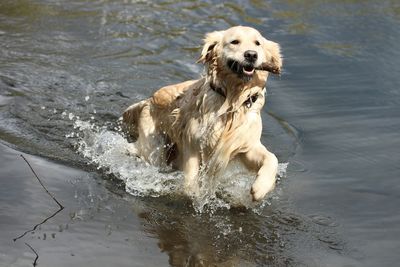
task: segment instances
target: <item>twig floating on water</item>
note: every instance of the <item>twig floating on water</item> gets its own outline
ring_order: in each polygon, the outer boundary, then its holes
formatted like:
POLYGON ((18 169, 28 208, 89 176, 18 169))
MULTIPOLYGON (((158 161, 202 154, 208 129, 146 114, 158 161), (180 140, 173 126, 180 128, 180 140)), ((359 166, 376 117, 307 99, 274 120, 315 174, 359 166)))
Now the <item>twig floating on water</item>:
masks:
POLYGON ((64 206, 60 204, 60 202, 49 192, 40 179, 34 170, 31 165, 26 158, 22 155, 20 155, 28 165, 35 176, 48 195, 58 204, 59 208, 58 210, 48 217, 44 219, 41 223, 37 224, 31 229, 24 232, 24 233, 17 237, 13 239, 14 242, 19 239, 23 237, 28 233, 37 229, 37 227, 43 224, 56 215, 65 208, 64 207, 64 206))
POLYGON ((45 223, 50 219, 57 215, 57 214, 64 209, 61 208, 59 209, 50 216, 44 219, 41 223, 37 224, 31 229, 24 232, 24 233, 17 237, 13 239, 14 242, 19 239, 23 237, 28 233, 36 230, 38 226, 39 226, 45 223))
POLYGON ((39 256, 35 250, 34 250, 32 246, 31 246, 27 243, 25 241, 25 245, 29 247, 31 250, 36 256, 35 261, 34 259, 33 265, 34 267, 37 266, 37 261, 39 257, 39 256))
POLYGON ((22 154, 20 155, 28 165, 35 176, 36 177, 40 184, 49 196, 59 205, 60 209, 63 209, 64 208, 54 196, 49 192, 40 179, 34 170, 31 165, 25 157, 22 154))

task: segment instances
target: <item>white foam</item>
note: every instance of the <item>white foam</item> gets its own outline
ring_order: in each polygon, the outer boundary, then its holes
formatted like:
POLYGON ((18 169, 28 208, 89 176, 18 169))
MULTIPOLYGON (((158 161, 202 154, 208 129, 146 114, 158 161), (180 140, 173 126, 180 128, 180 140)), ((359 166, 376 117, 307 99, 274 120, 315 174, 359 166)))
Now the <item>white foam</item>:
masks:
MULTIPOLYGON (((88 159, 100 169, 112 174, 124 181, 127 193, 137 196, 146 196, 157 197, 165 195, 170 195, 181 194, 182 190, 183 175, 182 172, 169 170, 161 170, 144 162, 139 158, 135 156, 129 155, 127 147, 134 145, 129 143, 124 136, 118 131, 112 131, 102 127, 98 127, 90 122, 77 119, 74 123, 74 127, 77 133, 68 135, 68 137, 80 136, 77 142, 78 151, 88 159)), ((213 182, 205 182, 201 192, 203 196, 193 202, 194 206, 200 213, 205 207, 212 211, 219 208, 229 208, 232 206, 244 206, 250 208, 255 206, 251 199, 250 192, 251 185, 255 178, 255 175, 250 173, 242 166, 240 162, 232 162, 228 168, 218 180, 213 182)), ((282 177, 286 174, 287 163, 279 164, 278 176, 282 177)), ((203 177, 203 181, 206 181, 207 177, 203 177)))
POLYGON ((108 130, 103 128, 99 128, 88 122, 77 120, 74 125, 76 129, 83 134, 81 138, 78 142, 78 151, 90 160, 89 161, 105 171, 114 175, 125 182, 126 191, 134 195, 141 196, 151 196, 158 197, 175 191, 181 180, 180 174, 174 173, 161 173, 156 167, 151 166, 134 156, 128 155, 127 148, 129 144, 125 138, 120 133, 108 130))

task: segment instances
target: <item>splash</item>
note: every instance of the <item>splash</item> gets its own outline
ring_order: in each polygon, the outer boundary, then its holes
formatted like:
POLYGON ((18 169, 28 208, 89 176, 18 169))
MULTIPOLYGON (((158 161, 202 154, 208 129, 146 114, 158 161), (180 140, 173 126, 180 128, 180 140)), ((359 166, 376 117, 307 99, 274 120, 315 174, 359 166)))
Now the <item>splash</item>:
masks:
MULTIPOLYGON (((74 122, 74 126, 75 132, 68 134, 66 137, 75 138, 78 152, 88 159, 89 163, 94 164, 98 168, 117 177, 123 181, 127 192, 136 196, 145 196, 158 197, 168 195, 181 195, 183 186, 183 173, 179 171, 175 171, 171 169, 163 169, 150 165, 136 156, 129 153, 129 150, 134 149, 134 144, 129 143, 118 128, 111 130, 106 127, 100 127, 89 121, 83 121, 78 118, 74 122)), ((221 208, 229 208, 237 206, 249 208, 253 208, 257 206, 251 201, 250 191, 251 185, 255 179, 255 175, 248 172, 245 168, 238 160, 228 165, 227 169, 217 180, 212 183, 203 183, 202 192, 201 197, 193 201, 193 206, 199 213, 206 209, 210 211, 214 211, 221 208)), ((282 177, 286 174, 287 163, 279 164, 278 177, 282 177)), ((266 199, 260 206, 268 204, 266 199)))
POLYGON ((78 132, 71 135, 78 136, 78 142, 77 144, 78 152, 88 159, 90 163, 96 165, 98 169, 102 169, 108 173, 113 174, 125 183, 126 191, 136 196, 148 196, 157 197, 169 194, 177 190, 180 185, 181 178, 181 174, 177 172, 162 172, 157 168, 148 164, 137 157, 130 155, 127 149, 130 145, 122 134, 118 131, 114 131, 110 130, 105 127, 99 127, 87 121, 77 120, 74 123, 74 127, 78 132))

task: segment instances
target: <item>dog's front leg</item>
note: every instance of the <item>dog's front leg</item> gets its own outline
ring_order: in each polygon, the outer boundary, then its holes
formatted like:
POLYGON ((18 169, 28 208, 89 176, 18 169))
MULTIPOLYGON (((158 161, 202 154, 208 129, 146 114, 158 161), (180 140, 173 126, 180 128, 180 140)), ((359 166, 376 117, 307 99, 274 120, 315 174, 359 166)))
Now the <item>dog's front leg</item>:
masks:
POLYGON ((273 189, 275 185, 277 169, 278 165, 278 161, 275 155, 267 150, 263 144, 259 143, 246 152, 242 154, 241 157, 242 160, 247 167, 252 170, 257 171, 257 177, 255 181, 252 186, 251 191, 253 201, 258 201, 262 199, 269 192, 273 189))
POLYGON ((184 174, 184 192, 190 197, 197 197, 199 194, 199 187, 198 178, 200 163, 200 158, 198 153, 188 150, 187 149, 184 153, 183 158, 183 169, 182 167, 184 174))

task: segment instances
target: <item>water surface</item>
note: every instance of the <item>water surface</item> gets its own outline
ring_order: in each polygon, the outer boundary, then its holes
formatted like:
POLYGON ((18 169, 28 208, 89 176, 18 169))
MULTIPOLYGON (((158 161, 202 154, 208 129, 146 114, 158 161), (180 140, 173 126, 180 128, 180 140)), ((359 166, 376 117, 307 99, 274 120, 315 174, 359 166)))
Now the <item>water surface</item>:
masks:
POLYGON ((400 238, 398 205, 400 201, 399 175, 400 149, 400 52, 400 5, 395 1, 235 1, 229 3, 181 1, 97 1, 3 0, 0 4, 0 140, 4 144, 0 146, 1 246, 0 261, 6 266, 26 266, 33 263, 35 256, 25 242, 39 253, 39 266, 213 266, 395 266, 399 260, 400 238), (199 77, 203 67, 195 63, 204 33, 239 24, 253 26, 268 38, 281 44, 285 59, 283 76, 269 79, 267 104, 262 113, 264 129, 262 140, 288 168, 273 194, 260 206, 243 211, 224 208, 197 214, 189 202, 173 193, 173 185, 165 195, 144 188, 130 187, 117 178, 138 170, 135 178, 145 177, 159 182, 160 175, 170 182, 177 178, 142 165, 128 169, 117 150, 107 150, 107 145, 125 144, 119 139, 117 119, 128 105, 147 96, 163 85, 199 77), (21 157, 22 152, 66 208, 54 217, 16 242, 12 240, 57 210, 57 206, 42 189, 21 157), (97 131, 90 132, 102 145, 102 150, 89 144, 90 149, 82 151, 100 153, 85 159, 77 144, 88 134, 78 126, 82 121, 97 131))

